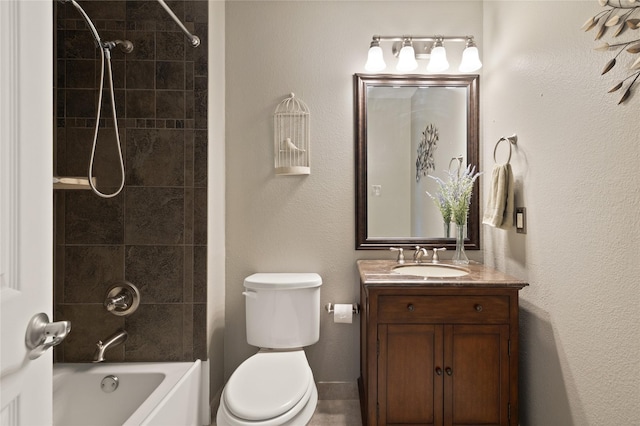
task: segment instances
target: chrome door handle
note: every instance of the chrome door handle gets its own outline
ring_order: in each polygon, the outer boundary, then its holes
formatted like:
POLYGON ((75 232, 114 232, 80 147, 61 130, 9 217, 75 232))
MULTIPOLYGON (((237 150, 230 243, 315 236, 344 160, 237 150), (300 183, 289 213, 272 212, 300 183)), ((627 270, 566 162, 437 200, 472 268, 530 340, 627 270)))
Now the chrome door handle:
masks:
POLYGON ((71 325, 70 321, 66 321, 50 322, 46 313, 40 313, 32 317, 27 328, 25 339, 25 344, 30 351, 29 355, 29 359, 33 360, 41 356, 48 349, 61 343, 71 331, 71 325))

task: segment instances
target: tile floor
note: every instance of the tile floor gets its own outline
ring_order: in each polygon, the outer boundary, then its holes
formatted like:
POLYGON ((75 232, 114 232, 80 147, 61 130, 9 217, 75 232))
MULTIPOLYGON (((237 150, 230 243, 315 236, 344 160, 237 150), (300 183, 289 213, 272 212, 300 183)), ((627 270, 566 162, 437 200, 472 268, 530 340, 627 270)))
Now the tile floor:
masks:
MULTIPOLYGON (((315 412, 311 420, 306 426, 362 426, 360 407, 357 386, 356 382, 321 382, 317 384, 319 399, 315 412)), ((212 426, 215 426, 215 415, 214 413, 212 426)))
POLYGON ((360 405, 358 400, 319 400, 315 413, 311 420, 307 426, 362 426, 360 410, 360 405))
POLYGON ((357 383, 355 382, 320 382, 317 384, 319 399, 317 407, 313 417, 307 426, 362 426, 357 383))

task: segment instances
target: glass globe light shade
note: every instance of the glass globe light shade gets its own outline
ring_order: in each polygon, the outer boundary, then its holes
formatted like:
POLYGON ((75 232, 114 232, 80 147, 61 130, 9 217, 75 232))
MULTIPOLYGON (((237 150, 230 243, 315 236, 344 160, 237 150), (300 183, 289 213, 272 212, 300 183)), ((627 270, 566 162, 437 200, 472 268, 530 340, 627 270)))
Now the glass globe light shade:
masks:
POLYGON ((410 45, 404 45, 400 51, 399 56, 399 60, 396 67, 397 71, 412 71, 414 70, 419 66, 415 58, 415 53, 413 47, 410 45))
POLYGON ((446 55, 446 49, 442 46, 437 46, 432 49, 431 54, 430 60, 427 66, 427 71, 432 72, 441 72, 446 70, 450 67, 446 55))
POLYGON ((481 68, 482 64, 479 58, 479 54, 478 50, 476 46, 468 46, 463 52, 462 59, 459 68, 459 72, 473 72, 481 68))
POLYGON ((368 58, 365 67, 366 70, 372 72, 382 71, 386 68, 386 64, 383 57, 383 53, 382 49, 379 45, 371 46, 368 52, 368 58))

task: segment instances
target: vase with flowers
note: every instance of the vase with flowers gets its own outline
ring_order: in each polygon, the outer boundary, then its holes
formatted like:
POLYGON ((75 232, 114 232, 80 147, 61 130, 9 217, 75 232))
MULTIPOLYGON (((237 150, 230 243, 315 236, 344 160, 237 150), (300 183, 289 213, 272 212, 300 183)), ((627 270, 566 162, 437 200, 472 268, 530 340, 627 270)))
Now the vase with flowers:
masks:
POLYGON ((464 250, 464 242, 466 235, 466 225, 474 183, 482 173, 475 170, 475 166, 468 165, 463 173, 447 171, 449 179, 445 181, 437 177, 429 176, 437 182, 438 186, 438 190, 435 195, 427 194, 432 198, 442 214, 445 225, 452 221, 456 224, 456 250, 452 261, 457 264, 468 264, 469 262, 464 250))

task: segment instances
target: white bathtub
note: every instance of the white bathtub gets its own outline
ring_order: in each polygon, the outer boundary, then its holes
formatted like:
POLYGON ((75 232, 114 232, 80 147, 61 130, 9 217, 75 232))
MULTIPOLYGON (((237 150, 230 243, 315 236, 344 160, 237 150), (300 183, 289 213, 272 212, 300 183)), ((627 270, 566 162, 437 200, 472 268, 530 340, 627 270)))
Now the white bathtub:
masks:
POLYGON ((210 421, 208 402, 208 378, 207 363, 193 362, 74 364, 53 364, 53 426, 139 426, 143 425, 190 426, 208 425, 210 421), (101 387, 102 380, 109 375, 118 377, 118 385, 116 390, 110 393, 104 392, 101 387))

